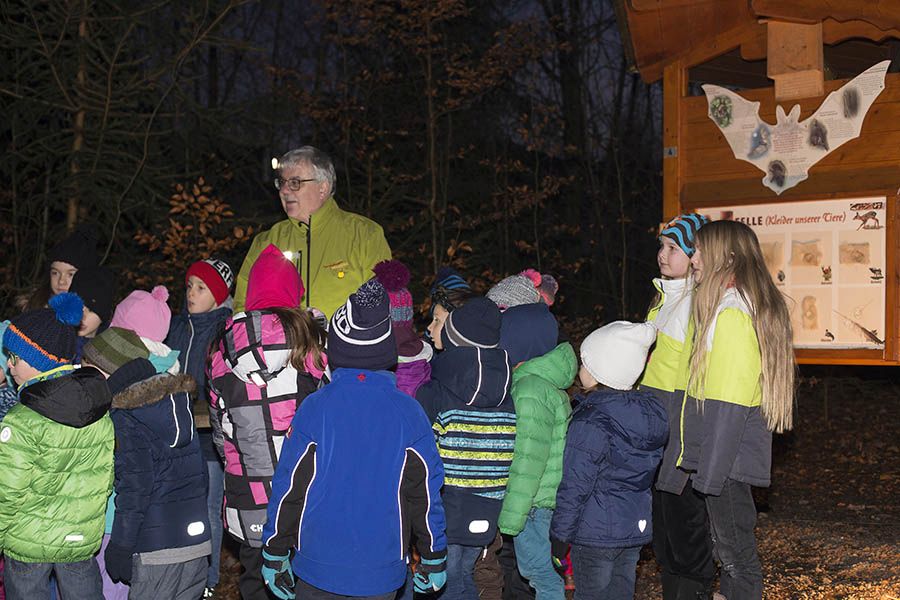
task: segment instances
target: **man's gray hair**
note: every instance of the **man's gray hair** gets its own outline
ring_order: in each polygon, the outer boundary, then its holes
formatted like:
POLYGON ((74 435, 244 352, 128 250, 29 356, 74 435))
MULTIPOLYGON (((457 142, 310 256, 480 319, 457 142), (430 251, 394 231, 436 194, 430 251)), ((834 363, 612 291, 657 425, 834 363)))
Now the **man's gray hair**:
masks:
POLYGON ((331 158, 324 152, 312 146, 304 146, 285 153, 279 160, 278 168, 280 172, 285 167, 292 167, 300 165, 308 165, 313 171, 312 176, 319 182, 328 182, 329 188, 329 195, 333 193, 336 178, 335 171, 331 158))

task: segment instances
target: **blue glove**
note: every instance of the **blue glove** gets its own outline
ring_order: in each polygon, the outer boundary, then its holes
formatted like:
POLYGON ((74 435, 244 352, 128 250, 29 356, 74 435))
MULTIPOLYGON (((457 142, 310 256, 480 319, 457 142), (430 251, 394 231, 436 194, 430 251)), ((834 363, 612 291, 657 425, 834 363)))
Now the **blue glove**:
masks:
POLYGON ((423 558, 418 566, 413 579, 415 592, 420 593, 431 593, 436 592, 444 586, 447 578, 446 569, 446 556, 436 559, 427 559, 423 558))
POLYGON ((262 551, 263 563, 261 571, 264 581, 269 590, 278 598, 282 600, 293 600, 295 596, 294 588, 295 584, 295 578, 289 560, 289 554, 283 555, 273 555, 264 550, 262 551))

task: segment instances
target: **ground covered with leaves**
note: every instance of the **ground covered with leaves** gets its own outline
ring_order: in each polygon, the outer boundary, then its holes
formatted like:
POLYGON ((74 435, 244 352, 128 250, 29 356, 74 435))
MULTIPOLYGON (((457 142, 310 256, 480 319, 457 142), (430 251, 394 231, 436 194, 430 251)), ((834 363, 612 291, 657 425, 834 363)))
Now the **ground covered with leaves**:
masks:
MULTIPOLYGON (((900 600, 900 390, 898 372, 886 369, 805 368, 799 392, 794 432, 776 437, 773 460, 773 486, 756 497, 760 508, 757 533, 765 578, 765 599, 861 599, 900 600)), ((656 564, 650 549, 645 547, 639 566, 636 599, 661 598, 656 564)), ((238 600, 237 578, 240 568, 234 557, 223 552, 222 598, 238 600)))

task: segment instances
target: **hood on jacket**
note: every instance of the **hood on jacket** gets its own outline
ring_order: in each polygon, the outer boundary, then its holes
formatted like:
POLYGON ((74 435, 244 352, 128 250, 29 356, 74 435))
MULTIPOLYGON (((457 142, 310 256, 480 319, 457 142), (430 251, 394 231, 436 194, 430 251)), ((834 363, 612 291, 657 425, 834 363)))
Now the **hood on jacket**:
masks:
MULTIPOLYGON (((196 385, 192 377, 186 375, 154 374, 150 373, 150 377, 137 379, 116 393, 112 399, 112 409, 130 411, 133 416, 150 429, 158 438, 167 442, 170 447, 176 448, 188 445, 193 438, 193 415, 191 409, 190 393, 196 389, 196 385)), ((131 363, 148 362, 142 359, 137 359, 131 363)), ((134 370, 135 378, 140 378, 141 374, 134 370)))
POLYGON ((628 440, 630 445, 640 450, 651 451, 663 447, 668 439, 668 422, 665 410, 651 393, 639 390, 625 391, 603 389, 583 396, 579 408, 592 406, 607 416, 610 426, 622 438, 628 440))
POLYGON ((511 381, 511 369, 507 352, 499 349, 485 349, 473 347, 449 347, 434 358, 431 363, 431 379, 438 382, 451 393, 461 400, 463 404, 480 407, 495 407, 500 405, 509 393, 511 381))
POLYGON ((287 345, 285 331, 276 315, 268 311, 249 311, 243 313, 239 313, 226 322, 226 327, 221 346, 222 356, 228 367, 241 381, 263 387, 288 366, 291 350, 287 345))
POLYGON ((500 340, 499 347, 509 352, 510 362, 513 366, 543 355, 557 347, 559 330, 558 322, 545 303, 516 305, 503 312, 501 317, 500 340))
POLYGON ((570 343, 564 342, 545 354, 522 363, 514 370, 514 378, 518 379, 527 375, 533 375, 546 380, 559 389, 566 390, 573 384, 578 368, 578 362, 573 348, 570 343))
POLYGON ((37 382, 22 389, 19 402, 45 417, 61 424, 77 428, 85 427, 99 421, 109 410, 111 402, 111 395, 103 375, 94 367, 82 367, 65 376, 37 382))

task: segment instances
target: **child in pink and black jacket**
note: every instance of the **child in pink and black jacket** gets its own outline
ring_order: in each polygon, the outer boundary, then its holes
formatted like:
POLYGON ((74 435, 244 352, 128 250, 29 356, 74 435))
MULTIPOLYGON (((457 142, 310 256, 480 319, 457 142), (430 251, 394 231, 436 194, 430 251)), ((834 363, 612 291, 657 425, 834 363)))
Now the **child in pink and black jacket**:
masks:
POLYGON ((305 290, 297 270, 275 246, 271 245, 263 251, 250 271, 245 312, 239 312, 227 320, 220 340, 212 345, 208 376, 210 392, 210 416, 216 443, 225 460, 225 494, 224 511, 225 529, 241 543, 239 558, 244 569, 238 581, 243 599, 269 599, 261 575, 262 560, 261 539, 275 469, 285 435, 298 406, 307 395, 315 391, 325 366, 324 333, 309 313, 298 307, 305 290))

